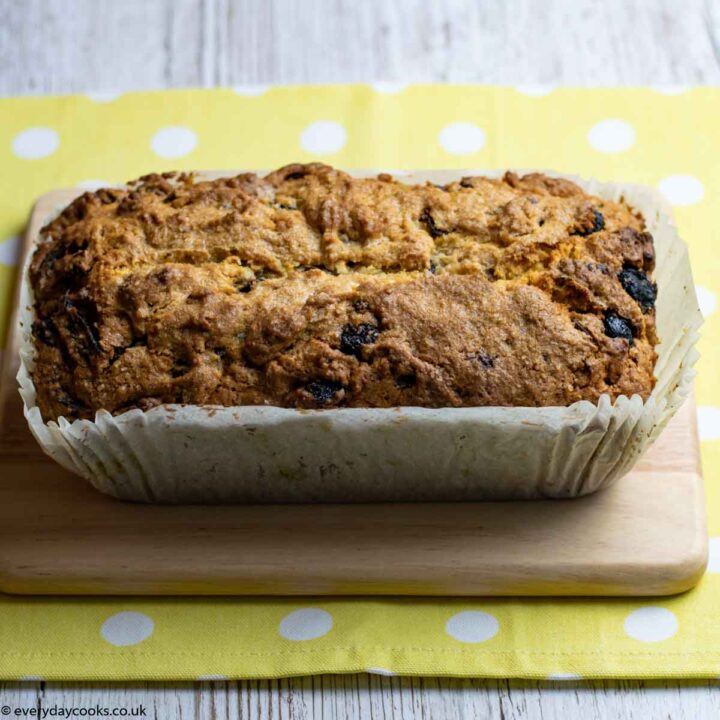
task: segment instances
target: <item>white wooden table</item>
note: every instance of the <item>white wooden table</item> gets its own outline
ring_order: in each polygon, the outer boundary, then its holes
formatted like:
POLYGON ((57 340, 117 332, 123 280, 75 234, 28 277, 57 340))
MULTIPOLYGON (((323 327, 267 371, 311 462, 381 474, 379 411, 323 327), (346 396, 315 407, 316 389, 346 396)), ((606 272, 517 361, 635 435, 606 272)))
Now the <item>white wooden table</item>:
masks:
MULTIPOLYGON (((720 0, 301 0, 0 0, 0 95, 258 83, 337 82, 387 80, 455 81, 512 84, 720 84, 720 0)), ((157 684, 0 683, 0 705, 29 708, 73 708, 146 706, 148 718, 389 718, 664 718, 696 720, 720 717, 720 694, 717 683, 625 682, 544 683, 504 681, 412 679, 355 675, 302 678, 267 682, 157 684)))

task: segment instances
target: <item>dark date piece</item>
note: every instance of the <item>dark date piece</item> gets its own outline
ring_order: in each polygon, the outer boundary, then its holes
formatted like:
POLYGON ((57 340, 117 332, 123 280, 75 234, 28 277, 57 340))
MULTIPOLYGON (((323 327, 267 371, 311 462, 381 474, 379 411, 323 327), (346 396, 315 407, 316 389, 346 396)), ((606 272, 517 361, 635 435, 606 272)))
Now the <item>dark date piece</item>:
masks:
POLYGON ((358 325, 345 325, 342 330, 340 340, 340 350, 347 355, 353 355, 359 359, 362 359, 362 347, 366 345, 373 344, 377 339, 380 332, 377 326, 367 323, 363 323, 358 325))
POLYGON ((634 330, 633 325, 630 320, 620 315, 614 311, 607 311, 604 318, 604 325, 605 333, 608 337, 615 338, 622 338, 628 341, 631 346, 634 341, 634 330))
POLYGON ((651 281, 643 271, 631 266, 628 266, 618 273, 618 277, 624 289, 641 307, 644 313, 649 312, 655 305, 657 294, 657 285, 651 281))

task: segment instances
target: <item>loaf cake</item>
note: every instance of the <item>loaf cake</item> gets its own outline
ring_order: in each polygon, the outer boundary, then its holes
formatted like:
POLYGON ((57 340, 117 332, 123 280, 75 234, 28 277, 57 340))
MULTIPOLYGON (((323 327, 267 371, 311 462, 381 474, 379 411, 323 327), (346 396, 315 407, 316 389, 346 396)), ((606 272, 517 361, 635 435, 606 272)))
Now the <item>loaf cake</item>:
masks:
POLYGON ((403 184, 386 174, 362 180, 322 164, 291 164, 261 178, 252 173, 200 183, 190 174, 169 173, 148 175, 123 188, 84 193, 43 229, 29 272, 34 301, 33 337, 36 357, 32 374, 43 419, 91 418, 102 408, 114 414, 171 403, 226 406, 265 405, 310 409, 373 407, 567 406, 577 401, 638 394, 645 400, 653 389, 656 357, 654 247, 641 215, 625 204, 590 196, 568 180, 535 173, 521 176, 509 171, 501 178, 465 177, 444 186, 403 184))

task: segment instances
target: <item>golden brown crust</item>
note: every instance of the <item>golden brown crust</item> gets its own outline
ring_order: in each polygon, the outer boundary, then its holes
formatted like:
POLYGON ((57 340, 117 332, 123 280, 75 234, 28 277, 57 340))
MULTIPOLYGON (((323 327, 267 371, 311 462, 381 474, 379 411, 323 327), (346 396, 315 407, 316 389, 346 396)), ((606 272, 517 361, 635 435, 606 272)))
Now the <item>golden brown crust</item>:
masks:
POLYGON ((466 178, 443 187, 404 185, 386 175, 360 180, 321 164, 286 166, 263 178, 250 174, 208 182, 194 182, 192 175, 149 175, 124 188, 85 193, 45 228, 29 272, 36 297, 34 331, 37 359, 33 375, 44 419, 90 417, 101 407, 114 413, 166 403, 234 405, 263 404, 302 408, 421 406, 564 406, 581 399, 596 401, 601 394, 648 396, 654 384, 655 337, 652 239, 641 218, 625 205, 589 196, 572 182, 540 175, 466 178))

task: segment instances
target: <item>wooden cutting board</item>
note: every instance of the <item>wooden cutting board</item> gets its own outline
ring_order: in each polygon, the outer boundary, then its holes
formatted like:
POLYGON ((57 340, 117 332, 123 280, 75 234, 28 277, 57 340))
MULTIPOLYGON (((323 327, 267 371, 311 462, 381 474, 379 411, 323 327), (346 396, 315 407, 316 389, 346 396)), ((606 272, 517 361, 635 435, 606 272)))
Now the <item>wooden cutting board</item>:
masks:
MULTIPOLYGON (((535 595, 664 595, 692 588, 704 571, 707 555, 705 512, 694 405, 689 400, 634 470, 606 491, 581 499, 483 503, 271 506, 152 506, 126 503, 99 494, 84 481, 63 470, 42 453, 27 429, 15 383, 17 339, 11 331, 2 378, 0 445, 0 590, 9 593, 110 594, 254 594, 535 595)), ((33 211, 24 247, 52 207, 67 201, 76 191, 59 191, 43 196, 33 211)))

